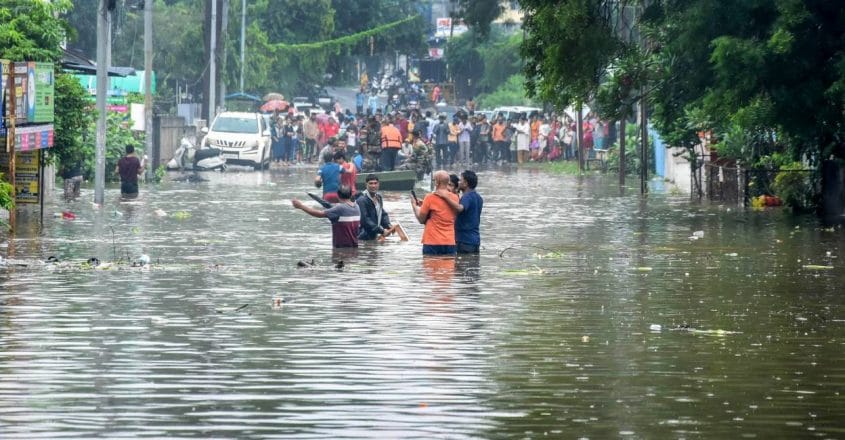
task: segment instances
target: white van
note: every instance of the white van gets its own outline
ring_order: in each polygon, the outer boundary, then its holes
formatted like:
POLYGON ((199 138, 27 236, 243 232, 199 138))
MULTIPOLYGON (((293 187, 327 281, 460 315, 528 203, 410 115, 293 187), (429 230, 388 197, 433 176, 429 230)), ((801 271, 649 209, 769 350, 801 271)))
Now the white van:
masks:
POLYGON ((518 106, 507 106, 503 107, 498 107, 493 110, 494 120, 500 115, 504 118, 505 121, 517 118, 520 114, 524 114, 527 118, 531 113, 541 113, 542 109, 536 107, 518 106))
POLYGON ((227 164, 248 165, 257 170, 270 166, 271 140, 270 129, 267 121, 260 113, 244 112, 223 112, 216 116, 210 128, 203 127, 202 132, 206 134, 201 143, 201 148, 220 148, 222 157, 226 160, 227 164))

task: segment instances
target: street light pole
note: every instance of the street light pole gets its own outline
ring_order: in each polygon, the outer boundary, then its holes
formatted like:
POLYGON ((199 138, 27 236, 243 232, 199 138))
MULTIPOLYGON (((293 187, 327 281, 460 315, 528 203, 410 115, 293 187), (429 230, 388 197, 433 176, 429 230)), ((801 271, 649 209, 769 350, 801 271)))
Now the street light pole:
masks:
POLYGON ((242 0, 242 16, 241 31, 240 54, 241 59, 240 74, 240 92, 243 93, 244 91, 244 82, 245 60, 245 35, 246 5, 246 0, 242 0))
POLYGON ((96 108, 98 113, 96 139, 95 168, 95 198, 94 203, 100 205, 104 203, 105 169, 106 139, 107 122, 106 117, 107 86, 108 80, 107 74, 108 62, 108 17, 110 13, 107 6, 108 0, 100 0, 97 15, 97 57, 96 108))
POLYGON ((212 9, 211 16, 210 42, 209 79, 208 119, 207 124, 210 126, 216 114, 216 98, 215 94, 216 90, 216 67, 217 37, 216 33, 217 27, 217 0, 211 0, 212 9))
MULTIPOLYGON (((158 154, 153 154, 153 132, 152 127, 153 111, 152 94, 151 90, 152 84, 152 59, 153 55, 152 50, 152 34, 153 0, 145 0, 145 11, 144 15, 145 19, 145 38, 144 42, 145 64, 145 82, 144 86, 145 94, 144 106, 145 118, 145 122, 144 126, 145 132, 145 155, 157 159, 158 154)), ((146 173, 149 177, 149 173, 150 164, 147 164, 147 171, 146 173)), ((157 163, 153 163, 152 166, 157 166, 157 163)))

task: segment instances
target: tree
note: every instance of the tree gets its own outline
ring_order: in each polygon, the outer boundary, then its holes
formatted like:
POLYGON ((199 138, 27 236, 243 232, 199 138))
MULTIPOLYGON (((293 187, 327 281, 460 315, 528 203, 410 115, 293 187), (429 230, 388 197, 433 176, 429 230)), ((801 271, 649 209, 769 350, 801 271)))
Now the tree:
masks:
POLYGON ((475 30, 480 36, 485 37, 489 34, 492 22, 498 18, 504 12, 500 0, 457 0, 457 9, 453 16, 462 18, 467 26, 475 30))
POLYGON ((61 44, 67 35, 72 33, 66 22, 56 17, 73 8, 70 0, 58 0, 51 2, 35 0, 3 0, 0 4, 0 58, 16 61, 41 61, 58 63, 62 58, 63 54, 61 44))
POLYGON ((16 61, 36 61, 53 62, 56 66, 55 98, 54 147, 49 150, 48 160, 57 162, 59 166, 79 160, 84 156, 85 152, 82 146, 82 140, 92 116, 82 88, 78 81, 70 75, 60 71, 58 66, 63 56, 61 45, 66 36, 75 34, 65 20, 58 17, 72 10, 72 2, 64 0, 46 2, 38 0, 0 1, 0 57, 16 61))
POLYGON ((586 102, 594 97, 608 67, 624 53, 625 43, 616 36, 607 11, 608 2, 601 0, 520 0, 524 15, 523 29, 526 35, 522 45, 522 53, 526 62, 524 72, 528 94, 561 110, 574 102, 586 102))

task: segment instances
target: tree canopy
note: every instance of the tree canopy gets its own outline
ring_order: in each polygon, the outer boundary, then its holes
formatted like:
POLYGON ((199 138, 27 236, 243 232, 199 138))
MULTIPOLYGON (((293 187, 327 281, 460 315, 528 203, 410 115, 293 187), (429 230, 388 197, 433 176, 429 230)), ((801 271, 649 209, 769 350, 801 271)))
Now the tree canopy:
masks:
POLYGON ((820 0, 643 0, 624 2, 604 0, 520 0, 525 12, 526 39, 523 46, 527 92, 560 108, 576 101, 587 102, 599 98, 601 112, 615 117, 639 95, 640 86, 645 91, 652 109, 652 120, 670 144, 687 147, 698 142, 698 131, 709 130, 720 140, 733 139, 744 145, 729 151, 750 163, 768 152, 783 151, 796 158, 805 156, 813 160, 832 156, 845 157, 843 148, 845 95, 845 3, 820 0), (622 32, 629 24, 636 32, 622 32))

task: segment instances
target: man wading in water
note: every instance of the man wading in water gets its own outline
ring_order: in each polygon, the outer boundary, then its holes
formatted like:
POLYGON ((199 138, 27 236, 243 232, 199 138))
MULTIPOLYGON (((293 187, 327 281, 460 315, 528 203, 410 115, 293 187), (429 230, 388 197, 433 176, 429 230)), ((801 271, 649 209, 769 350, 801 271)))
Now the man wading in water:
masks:
POLYGON ((381 194, 378 193, 379 187, 379 178, 374 174, 369 174, 366 178, 367 190, 361 193, 357 199, 357 203, 361 212, 360 230, 358 236, 359 240, 377 240, 382 241, 388 236, 395 232, 397 232, 403 241, 408 239, 398 224, 391 226, 388 214, 383 208, 383 200, 381 194))
POLYGON ((351 190, 348 186, 342 185, 337 190, 338 203, 330 208, 325 210, 312 208, 303 204, 303 202, 295 198, 291 202, 294 207, 301 210, 314 217, 321 218, 327 218, 331 221, 332 227, 332 242, 334 248, 357 248, 360 220, 360 211, 358 206, 355 202, 351 201, 351 190))
POLYGON ((121 196, 128 199, 137 198, 139 192, 138 183, 138 176, 144 172, 144 166, 135 153, 133 145, 126 145, 125 149, 126 155, 119 160, 116 168, 115 173, 120 175, 121 183, 121 196))

